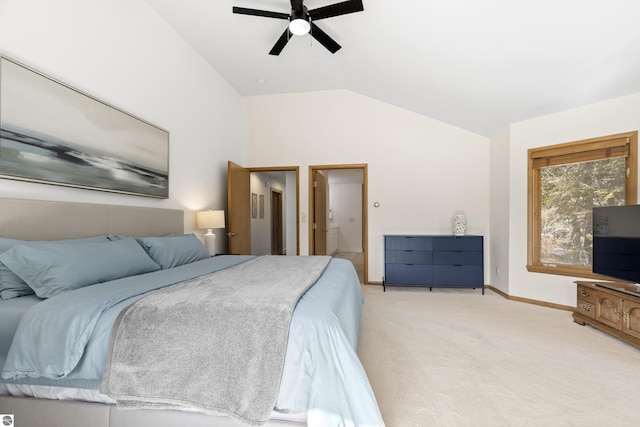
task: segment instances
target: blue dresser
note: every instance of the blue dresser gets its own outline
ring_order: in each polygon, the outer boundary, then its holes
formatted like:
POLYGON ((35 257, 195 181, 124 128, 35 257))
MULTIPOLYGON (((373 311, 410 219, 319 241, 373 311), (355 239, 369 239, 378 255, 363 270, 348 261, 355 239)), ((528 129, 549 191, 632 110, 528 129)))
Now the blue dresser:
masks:
POLYGON ((384 235, 385 271, 383 281, 384 291, 387 286, 420 286, 432 288, 437 287, 460 287, 481 288, 484 295, 484 285, 483 236, 410 235, 384 235))

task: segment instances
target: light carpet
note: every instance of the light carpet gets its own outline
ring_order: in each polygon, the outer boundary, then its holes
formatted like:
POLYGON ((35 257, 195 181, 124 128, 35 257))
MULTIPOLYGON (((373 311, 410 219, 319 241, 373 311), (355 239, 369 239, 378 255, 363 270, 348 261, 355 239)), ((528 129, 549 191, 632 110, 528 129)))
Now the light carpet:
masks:
POLYGON ((570 312, 508 300, 488 289, 483 297, 479 290, 463 289, 389 288, 384 293, 381 286, 365 285, 365 300, 359 355, 368 374, 387 427, 435 426, 640 426, 640 350, 593 328, 574 323, 570 312))

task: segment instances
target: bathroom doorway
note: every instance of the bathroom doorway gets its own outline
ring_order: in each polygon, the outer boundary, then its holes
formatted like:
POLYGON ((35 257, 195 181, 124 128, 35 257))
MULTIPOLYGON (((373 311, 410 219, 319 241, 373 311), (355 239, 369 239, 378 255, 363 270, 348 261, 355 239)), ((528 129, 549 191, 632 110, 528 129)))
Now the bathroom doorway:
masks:
POLYGON ((343 165, 325 165, 309 167, 309 210, 310 214, 309 229, 309 255, 329 255, 339 258, 349 259, 354 265, 362 283, 368 283, 368 197, 367 164, 345 164, 343 165))

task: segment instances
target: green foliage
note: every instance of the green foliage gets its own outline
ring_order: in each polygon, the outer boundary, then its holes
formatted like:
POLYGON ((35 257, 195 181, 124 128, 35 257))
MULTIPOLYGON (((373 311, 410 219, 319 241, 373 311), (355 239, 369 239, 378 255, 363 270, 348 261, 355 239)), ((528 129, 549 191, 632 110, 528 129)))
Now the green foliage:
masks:
POLYGON ((607 159, 540 168, 541 186, 541 263, 566 264, 578 266, 592 266, 592 207, 625 205, 625 157, 607 159))

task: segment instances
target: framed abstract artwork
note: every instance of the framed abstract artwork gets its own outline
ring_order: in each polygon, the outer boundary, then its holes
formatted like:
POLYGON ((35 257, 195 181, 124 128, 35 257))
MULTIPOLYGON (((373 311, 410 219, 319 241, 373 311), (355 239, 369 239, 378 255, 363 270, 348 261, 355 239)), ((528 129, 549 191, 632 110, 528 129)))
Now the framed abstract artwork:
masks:
POLYGON ((169 132, 5 57, 0 57, 0 178, 19 180, 159 198, 168 198, 169 184, 169 132))
POLYGON ((260 195, 259 198, 259 218, 264 218, 264 214, 265 202, 264 195, 260 195))
POLYGON ((257 202, 258 198, 256 193, 251 193, 251 217, 253 218, 257 218, 257 202))

